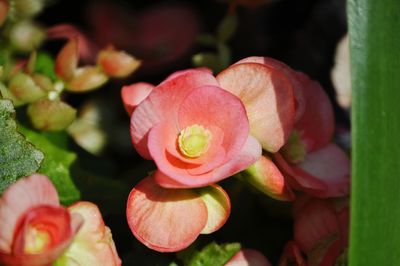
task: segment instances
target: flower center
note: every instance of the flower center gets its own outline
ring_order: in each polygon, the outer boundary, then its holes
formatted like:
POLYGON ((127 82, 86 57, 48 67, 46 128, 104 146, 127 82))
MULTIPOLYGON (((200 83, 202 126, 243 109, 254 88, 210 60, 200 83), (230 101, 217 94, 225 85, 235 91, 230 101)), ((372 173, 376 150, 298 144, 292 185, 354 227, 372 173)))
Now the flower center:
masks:
POLYGON ((210 143, 211 138, 211 134, 209 130, 200 125, 195 124, 187 127, 180 132, 178 139, 178 145, 181 153, 186 156, 192 158, 198 157, 203 154, 208 150, 210 143))
POLYGON ((50 238, 49 233, 34 226, 29 226, 25 234, 24 243, 25 241, 24 248, 24 252, 28 254, 36 254, 41 252, 46 249, 47 245, 50 243, 50 238))

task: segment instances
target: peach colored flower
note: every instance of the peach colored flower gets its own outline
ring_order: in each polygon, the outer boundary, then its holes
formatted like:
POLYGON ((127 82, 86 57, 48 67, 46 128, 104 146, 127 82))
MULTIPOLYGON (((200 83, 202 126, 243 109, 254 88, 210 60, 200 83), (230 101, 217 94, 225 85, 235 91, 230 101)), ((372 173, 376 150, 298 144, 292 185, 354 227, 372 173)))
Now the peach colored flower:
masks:
POLYGON ((261 156, 261 147, 257 140, 249 135, 249 125, 245 109, 241 101, 234 95, 221 88, 216 80, 208 70, 202 69, 193 69, 174 73, 163 82, 152 90, 148 97, 141 102, 132 113, 131 120, 131 137, 136 150, 145 158, 154 160, 158 168, 154 175, 156 182, 162 186, 172 188, 202 187, 217 182, 246 168, 256 161, 261 156))

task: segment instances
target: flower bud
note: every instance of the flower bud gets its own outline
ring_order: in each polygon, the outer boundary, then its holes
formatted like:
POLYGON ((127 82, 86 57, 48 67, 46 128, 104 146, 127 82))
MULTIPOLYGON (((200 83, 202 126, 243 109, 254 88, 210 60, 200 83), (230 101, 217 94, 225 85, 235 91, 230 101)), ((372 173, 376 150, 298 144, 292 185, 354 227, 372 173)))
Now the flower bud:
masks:
POLYGON ((45 96, 46 94, 44 90, 37 86, 31 76, 20 72, 13 76, 9 83, 9 91, 13 96, 15 100, 14 104, 18 106, 24 104, 33 102, 45 96))
POLYGON ((64 46, 58 54, 55 61, 55 71, 58 76, 62 79, 66 81, 68 81, 73 78, 74 74, 74 73, 77 69, 79 57, 77 39, 73 38, 64 46))
POLYGON ((71 92, 84 92, 88 91, 93 90, 103 85, 108 81, 108 77, 98 68, 93 66, 86 66, 77 69, 74 74, 73 78, 69 82, 66 87, 67 90, 71 92))
POLYGON ((15 24, 11 29, 10 34, 10 39, 11 43, 16 50, 23 52, 29 52, 35 49, 40 46, 45 37, 44 30, 39 26, 33 22, 29 20, 25 20, 15 24))
POLYGON ((35 128, 39 130, 53 131, 57 131, 62 130, 66 128, 75 120, 76 116, 76 110, 69 105, 61 101, 57 100, 53 101, 46 99, 42 99, 29 105, 27 112, 33 126, 35 128))
POLYGON ((105 73, 109 76, 117 78, 122 78, 128 76, 134 72, 140 65, 141 61, 122 51, 117 51, 111 48, 102 51, 98 55, 97 62, 101 67, 105 73))

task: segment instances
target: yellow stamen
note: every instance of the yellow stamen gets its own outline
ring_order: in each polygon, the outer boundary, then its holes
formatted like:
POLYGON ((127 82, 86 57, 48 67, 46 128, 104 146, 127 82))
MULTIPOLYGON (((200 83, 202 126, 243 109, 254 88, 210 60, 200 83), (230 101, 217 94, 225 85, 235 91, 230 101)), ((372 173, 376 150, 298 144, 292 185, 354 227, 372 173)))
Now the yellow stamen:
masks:
POLYGON ((205 153, 208 149, 210 144, 211 136, 211 132, 200 125, 195 124, 187 127, 180 132, 178 139, 178 145, 181 153, 186 156, 192 158, 198 157, 205 153))
POLYGON ((28 254, 36 254, 42 252, 46 248, 50 241, 50 237, 48 233, 48 232, 39 229, 33 226, 29 226, 28 230, 26 231, 25 236, 24 252, 28 254))

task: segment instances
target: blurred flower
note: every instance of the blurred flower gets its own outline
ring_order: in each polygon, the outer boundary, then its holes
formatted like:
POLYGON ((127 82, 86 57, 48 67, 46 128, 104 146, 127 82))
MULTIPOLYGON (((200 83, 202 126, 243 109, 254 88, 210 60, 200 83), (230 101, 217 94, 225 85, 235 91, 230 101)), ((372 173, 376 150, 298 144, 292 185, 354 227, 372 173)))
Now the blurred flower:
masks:
POLYGON ((319 266, 340 264, 347 259, 348 237, 349 215, 348 198, 339 198, 327 200, 316 199, 308 196, 302 196, 295 201, 293 209, 294 221, 294 241, 290 241, 287 245, 283 254, 280 265, 294 265, 289 263, 290 261, 296 265, 305 265, 304 261, 309 265, 317 265, 319 266), (302 258, 302 253, 306 255, 304 260, 302 258))
POLYGON ((148 247, 157 251, 164 252, 173 252, 181 250, 190 245, 201 234, 209 234, 217 230, 224 225, 229 216, 231 207, 229 198, 225 191, 220 187, 216 185, 195 189, 169 189, 161 187, 157 184, 152 176, 148 176, 138 184, 132 190, 128 198, 126 214, 129 226, 136 238, 148 247))
MULTIPOLYGON (((0 260, 2 264, 7 265, 38 266, 49 265, 56 261, 65 252, 69 253, 74 244, 70 244, 81 239, 87 234, 88 228, 93 228, 91 235, 101 234, 104 230, 108 230, 104 225, 100 214, 94 204, 81 202, 67 209, 60 205, 57 193, 53 185, 46 176, 35 174, 28 177, 20 179, 6 190, 0 200, 0 225, 2 229, 0 233, 0 260), (75 206, 86 206, 87 209, 82 209, 75 206), (96 215, 87 215, 90 211, 96 215), (92 226, 97 223, 97 227, 92 226)), ((90 248, 75 254, 73 258, 75 265, 89 265, 81 263, 82 259, 91 256, 103 256, 113 258, 108 260, 106 264, 95 264, 99 265, 119 265, 120 261, 115 251, 114 244, 110 235, 104 240, 104 248, 99 248, 97 242, 92 239, 85 239, 85 245, 90 248)))
POLYGON ((231 258, 225 265, 226 266, 270 266, 272 265, 265 257, 262 253, 256 250, 252 249, 242 249, 231 258))
POLYGON ((248 167, 260 157, 261 149, 258 141, 249 135, 249 126, 245 110, 241 101, 234 95, 220 88, 218 83, 211 73, 204 69, 193 69, 174 73, 158 86, 154 88, 147 98, 138 105, 132 114, 131 121, 131 134, 133 143, 137 151, 145 158, 154 160, 158 168, 154 175, 157 183, 164 187, 176 188, 205 186, 219 181, 248 167))

